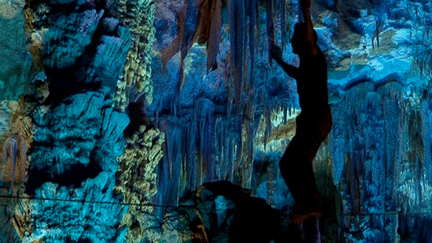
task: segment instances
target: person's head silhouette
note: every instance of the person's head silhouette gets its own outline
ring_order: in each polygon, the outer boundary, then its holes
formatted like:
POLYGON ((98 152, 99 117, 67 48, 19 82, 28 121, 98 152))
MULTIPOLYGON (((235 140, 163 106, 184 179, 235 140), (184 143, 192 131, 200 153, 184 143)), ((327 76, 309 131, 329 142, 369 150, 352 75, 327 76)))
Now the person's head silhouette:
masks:
MULTIPOLYGON (((312 44, 313 43, 308 43, 307 39, 307 33, 306 24, 304 23, 295 23, 294 33, 290 41, 292 46, 293 52, 294 53, 299 55, 304 54, 310 52, 310 44, 312 44)), ((314 37, 314 43, 316 43, 318 37, 316 33, 313 29, 314 37)))

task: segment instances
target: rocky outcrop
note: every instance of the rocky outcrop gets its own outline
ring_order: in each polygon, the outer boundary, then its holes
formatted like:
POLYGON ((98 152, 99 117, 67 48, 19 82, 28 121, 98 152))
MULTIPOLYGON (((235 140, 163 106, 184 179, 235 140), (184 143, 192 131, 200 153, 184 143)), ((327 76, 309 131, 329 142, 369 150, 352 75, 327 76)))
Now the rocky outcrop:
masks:
POLYGON ((33 143, 33 122, 31 118, 30 113, 34 107, 34 103, 27 99, 28 97, 21 96, 18 102, 16 101, 10 101, 2 102, 2 124, 4 129, 0 135, 0 162, 0 182, 5 183, 10 185, 10 190, 13 191, 13 187, 27 182, 29 160, 28 156, 33 143))
MULTIPOLYGON (((127 138, 127 143, 124 154, 117 158, 119 166, 116 174, 117 179, 115 191, 123 194, 125 203, 131 204, 128 211, 124 216, 119 227, 127 226, 129 230, 126 235, 127 242, 140 242, 142 237, 146 237, 146 235, 150 234, 146 228, 142 226, 143 222, 137 215, 147 216, 153 214, 154 208, 152 205, 153 199, 159 189, 157 183, 158 176, 157 172, 157 168, 164 154, 162 146, 165 141, 165 134, 150 125, 139 119, 139 110, 132 110, 131 112, 135 113, 133 117, 138 119, 132 122, 126 130, 127 138), (142 227, 135 227, 139 223, 142 227), (133 126, 138 124, 138 128, 133 126)), ((164 232, 165 235, 170 232, 164 232)))
POLYGON ((39 241, 47 242, 88 241, 120 242, 124 239, 127 228, 118 229, 121 219, 129 208, 122 206, 122 197, 114 193, 115 175, 118 166, 117 157, 123 154, 125 142, 123 133, 130 121, 127 115, 114 109, 112 94, 123 69, 131 42, 131 37, 129 29, 121 25, 119 20, 112 17, 116 12, 111 2, 55 1, 43 2, 27 1, 24 10, 27 42, 27 46, 34 60, 36 69, 43 69, 46 78, 38 78, 33 95, 34 105, 29 113, 34 125, 32 130, 34 139, 26 191, 31 199, 31 210, 16 210, 14 225, 20 237, 26 242, 39 241))
MULTIPOLYGON (((255 37, 245 30, 243 40, 256 40, 256 52, 245 51, 243 60, 253 60, 254 65, 248 66, 251 76, 242 80, 243 90, 233 84, 232 58, 240 49, 231 48, 227 22, 228 11, 224 4, 219 52, 216 56, 218 69, 207 71, 204 47, 193 45, 184 60, 184 84, 180 94, 175 92, 178 79, 179 56, 174 56, 163 74, 161 58, 151 50, 156 37, 158 50, 169 44, 178 33, 177 16, 183 1, 167 1, 156 11, 158 1, 73 1, 69 0, 37 1, 26 0, 23 11, 26 45, 34 62, 29 62, 23 47, 24 36, 11 34, 21 25, 16 7, 20 1, 2 1, 0 6, 2 41, 5 45, 0 56, 4 70, 0 72, 0 97, 17 101, 29 82, 35 97, 24 102, 2 102, 0 112, 0 154, 3 160, 1 186, 10 188, 8 183, 22 183, 28 179, 22 168, 30 166, 29 195, 39 197, 48 196, 57 201, 44 200, 27 202, 14 202, 6 211, 9 215, 0 219, 8 224, 1 233, 17 229, 10 239, 40 240, 49 242, 75 240, 129 241, 225 241, 231 237, 249 238, 236 232, 252 231, 268 240, 268 234, 255 226, 275 225, 274 213, 293 202, 278 169, 278 162, 295 130, 294 118, 298 111, 295 82, 287 78, 281 69, 268 63, 266 27, 270 15, 274 19, 277 42, 288 43, 283 37, 295 23, 297 1, 279 1, 288 12, 258 15, 255 37), (214 190, 208 184, 199 191, 198 202, 175 208, 180 202, 193 197, 203 183, 227 180, 250 190, 276 210, 233 185, 214 190), (150 116, 147 121, 134 117, 137 112, 150 116), (97 207, 84 201, 89 201, 109 202, 97 207), (121 202, 144 204, 121 208, 121 202), (169 206, 169 210, 159 207, 147 207, 149 203, 169 206), (245 107, 236 106, 235 98, 245 101, 245 107), (132 121, 127 128, 127 116, 117 110, 125 110, 132 121), (226 194, 229 190, 237 192, 241 199, 226 194), (261 219, 256 210, 269 213, 261 219), (130 100, 139 107, 126 107, 130 100), (30 150, 32 161, 25 160, 30 150), (114 188, 123 195, 113 195, 114 188), (245 223, 238 223, 237 219, 247 219, 245 223)), ((351 242, 430 241, 430 216, 421 210, 430 211, 431 177, 431 67, 430 28, 431 4, 427 1, 407 1, 321 0, 313 2, 312 13, 320 45, 328 59, 330 92, 334 126, 314 162, 319 186, 326 203, 335 209, 340 225, 352 230, 363 229, 350 235, 329 222, 323 237, 351 242)), ((288 45, 284 47, 284 60, 297 65, 298 60, 288 45)), ((25 195, 14 189, 12 195, 25 195)))
POLYGON ((29 187, 37 188, 45 181, 52 181, 67 186, 71 185, 78 186, 88 178, 97 176, 101 170, 114 173, 117 168, 115 157, 122 154, 124 143, 122 133, 129 121, 126 115, 112 110, 108 90, 107 89, 97 92, 88 92, 67 97, 58 106, 48 107, 44 110, 39 109, 34 112, 33 117, 35 123, 34 150, 32 154, 31 173, 35 173, 29 187), (103 134, 107 132, 107 138, 103 134), (82 174, 87 171, 87 175, 82 174))
POLYGON ((127 56, 126 62, 124 66, 123 77, 119 80, 115 100, 115 104, 119 109, 124 110, 128 103, 126 92, 128 88, 134 88, 139 92, 144 92, 146 104, 149 105, 153 102, 153 90, 152 69, 151 65, 153 52, 153 47, 156 37, 156 28, 154 24, 156 7, 156 1, 154 0, 139 1, 123 0, 119 0, 116 4, 116 12, 119 14, 119 18, 127 25, 131 32, 132 38, 132 43, 127 56))
POLYGON ((192 199, 177 207, 171 207, 167 208, 162 221, 150 213, 142 212, 137 212, 135 216, 138 223, 132 225, 127 238, 127 242, 139 242, 143 241, 152 242, 254 242, 260 243, 271 242, 286 242, 291 239, 298 243, 301 237, 300 231, 290 224, 290 211, 282 211, 272 208, 261 198, 252 197, 249 190, 234 185, 226 180, 204 184, 196 193, 192 199))
POLYGON ((129 29, 119 25, 119 22, 109 17, 115 15, 115 10, 111 3, 105 3, 103 8, 96 7, 98 3, 92 1, 88 3, 80 2, 63 3, 62 1, 51 1, 47 3, 39 3, 27 1, 23 11, 25 24, 26 44, 27 48, 32 55, 36 69, 43 69, 48 78, 51 99, 59 101, 68 96, 86 89, 96 89, 102 85, 109 87, 114 91, 124 66, 131 42, 131 37, 129 29))
MULTIPOLYGON (((403 227, 410 228, 413 221, 424 222, 428 217, 412 216, 406 213, 399 220, 394 216, 374 216, 368 219, 345 215, 355 213, 388 215, 406 211, 415 212, 427 207, 430 184, 429 118, 430 94, 430 42, 428 38, 431 7, 427 1, 354 1, 318 1, 312 4, 312 14, 319 39, 319 44, 327 57, 329 70, 329 89, 332 106, 334 126, 329 138, 324 143, 315 161, 319 183, 331 206, 337 208, 341 223, 353 230, 368 227, 363 233, 355 235, 345 234, 340 230, 332 235, 350 241, 393 241, 404 238, 397 232, 399 222, 405 222, 403 227)), ((154 57, 155 91, 155 105, 149 108, 159 128, 167 132, 167 163, 174 166, 164 166, 161 170, 173 176, 160 177, 160 185, 168 185, 168 190, 159 202, 167 203, 189 194, 188 190, 197 189, 201 182, 227 179, 252 191, 278 208, 293 202, 278 172, 278 162, 292 135, 295 128, 287 113, 298 108, 294 81, 286 78, 279 68, 274 68, 267 64, 265 45, 259 45, 254 76, 254 93, 249 93, 247 89, 242 90, 242 95, 249 98, 250 110, 241 112, 247 119, 229 116, 236 112, 232 94, 233 89, 224 80, 230 77, 225 71, 225 65, 230 66, 226 31, 223 32, 217 71, 205 73, 205 52, 197 45, 192 47, 185 61, 185 83, 178 97, 173 94, 180 59, 174 57, 167 65, 165 76, 161 72, 160 58, 154 57), (171 191, 179 192, 173 199, 171 191)), ((158 45, 162 46, 175 36, 172 17, 177 14, 177 4, 165 8, 155 21, 161 30, 158 45)), ((283 56, 287 62, 298 64, 298 60, 287 45, 283 56)), ((421 239, 428 239, 429 231, 423 226, 410 231, 416 235, 423 235, 421 239)), ((260 43, 266 43, 266 34, 259 37, 260 43)), ((295 7, 291 18, 296 19, 295 7)), ((274 16, 275 22, 280 20, 280 16, 274 16)), ((296 6, 297 1, 293 1, 291 6, 296 6)))
MULTIPOLYGON (((428 133, 429 126, 430 98, 429 92, 407 88, 395 80, 381 85, 374 85, 370 82, 361 83, 351 87, 343 97, 341 101, 332 107, 334 123, 329 142, 322 148, 316 166, 330 166, 335 184, 339 189, 342 202, 340 210, 342 223, 353 228, 367 227, 361 234, 344 236, 347 240, 362 239, 366 242, 378 239, 391 242, 396 241, 405 237, 396 232, 403 218, 409 218, 413 220, 428 220, 428 216, 421 213, 429 210, 430 198, 422 196, 431 194, 430 177, 431 168, 430 147, 431 139, 428 133), (405 215, 400 218, 396 217, 399 213, 405 215), (363 218, 359 214, 365 215, 370 218, 363 218), (326 165, 326 161, 331 161, 331 165, 326 165), (407 212, 416 212, 412 214, 407 212)), ((424 235, 422 239, 427 239, 429 230, 425 224, 410 231, 413 235, 424 235)))
POLYGON ((32 232, 27 236, 28 240, 43 240, 47 242, 57 242, 69 239, 77 241, 86 240, 100 240, 113 241, 122 239, 122 230, 117 230, 120 221, 127 209, 121 205, 122 199, 114 194, 115 179, 114 175, 117 170, 117 162, 116 157, 123 153, 125 143, 123 136, 123 131, 128 124, 129 120, 126 114, 112 110, 108 88, 102 90, 73 95, 66 98, 56 106, 48 107, 44 110, 36 110, 33 114, 35 125, 34 144, 27 188, 27 192, 32 196, 40 200, 32 200, 32 232), (94 204, 101 201, 100 205, 94 204))
POLYGON ((17 1, 0 1, 0 34, 0 60, 1 63, 0 68, 0 100, 13 100, 17 101, 20 95, 24 94, 27 90, 26 83, 29 75, 28 74, 32 61, 25 48, 25 39, 23 27, 22 7, 24 1, 19 0, 17 1))
POLYGON ((209 242, 269 242, 273 239, 277 242, 282 242, 284 227, 288 228, 288 225, 281 225, 282 214, 281 212, 268 206, 264 199, 251 197, 250 192, 225 181, 205 184, 198 190, 195 198, 198 216, 205 229, 204 233, 206 238, 210 240, 209 242))

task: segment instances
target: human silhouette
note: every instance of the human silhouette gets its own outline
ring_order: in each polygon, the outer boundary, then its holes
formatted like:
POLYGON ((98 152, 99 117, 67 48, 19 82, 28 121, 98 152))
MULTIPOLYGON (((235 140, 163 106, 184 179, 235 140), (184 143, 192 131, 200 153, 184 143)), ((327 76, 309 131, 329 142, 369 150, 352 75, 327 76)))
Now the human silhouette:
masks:
POLYGON ((327 65, 326 60, 321 50, 317 44, 317 35, 313 27, 309 11, 310 7, 310 0, 302 0, 302 12, 304 19, 304 23, 296 23, 293 36, 290 42, 294 53, 298 55, 300 59, 300 64, 299 68, 286 63, 282 59, 282 53, 279 47, 275 46, 272 51, 272 56, 288 75, 295 79, 297 84, 297 89, 301 111, 300 115, 296 119, 296 133, 286 150, 279 164, 283 177, 295 200, 296 205, 294 211, 293 219, 294 223, 299 223, 311 217, 318 217, 322 215, 322 207, 319 194, 315 180, 313 169, 313 160, 321 144, 330 132, 332 124, 331 111, 328 104, 327 73, 327 65))

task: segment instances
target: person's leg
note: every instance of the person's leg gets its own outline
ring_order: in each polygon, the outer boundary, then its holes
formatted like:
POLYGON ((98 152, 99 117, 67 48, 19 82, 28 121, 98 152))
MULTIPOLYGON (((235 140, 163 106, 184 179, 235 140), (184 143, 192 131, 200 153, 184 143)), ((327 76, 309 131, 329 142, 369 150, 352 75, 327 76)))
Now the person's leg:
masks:
POLYGON ((313 171, 313 157, 315 152, 316 154, 313 138, 304 135, 296 134, 290 143, 281 160, 279 165, 284 179, 297 205, 308 205, 318 198, 318 192, 313 171))
POLYGON ((283 155, 279 165, 284 179, 292 194, 295 200, 296 204, 308 207, 313 207, 317 206, 319 195, 313 171, 313 160, 322 142, 327 136, 331 128, 331 118, 330 109, 323 110, 319 117, 307 117, 300 115, 297 119, 297 127, 296 134, 283 155))

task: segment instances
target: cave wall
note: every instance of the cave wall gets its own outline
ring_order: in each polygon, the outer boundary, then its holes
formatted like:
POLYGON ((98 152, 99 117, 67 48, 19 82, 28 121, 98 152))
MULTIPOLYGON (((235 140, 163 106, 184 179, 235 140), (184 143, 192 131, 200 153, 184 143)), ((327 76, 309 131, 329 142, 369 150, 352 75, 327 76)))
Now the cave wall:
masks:
MULTIPOLYGON (((1 194, 52 198, 57 201, 1 199, 9 215, 1 215, 3 242, 39 240, 48 242, 83 241, 104 241, 157 242, 179 240, 183 242, 211 237, 223 243, 228 235, 214 233, 223 228, 221 221, 234 225, 228 211, 242 207, 238 200, 202 187, 204 183, 226 180, 249 190, 244 196, 262 198, 279 212, 263 207, 262 201, 256 203, 257 210, 267 210, 275 218, 288 218, 282 212, 293 205, 293 200, 279 172, 278 162, 295 131, 295 117, 299 112, 295 82, 287 77, 277 65, 269 63, 266 28, 268 18, 265 5, 259 5, 255 53, 245 48, 245 58, 254 62, 245 66, 246 78, 240 95, 244 106, 239 105, 233 71, 229 6, 224 4, 217 69, 208 71, 206 46, 194 44, 184 58, 178 52, 163 68, 160 51, 175 39, 179 32, 178 15, 185 1, 44 1, 40 3, 14 1, 0 4, 2 39, 0 81, 2 91, 0 113, 1 194), (204 211, 194 211, 193 199, 202 190, 203 204, 217 210, 217 215, 204 211), (79 201, 103 201, 109 204, 84 204, 79 201), (180 72, 184 72, 184 84, 178 89, 180 72)), ((431 156, 431 42, 430 33, 432 5, 430 1, 313 0, 311 12, 320 45, 328 61, 330 104, 333 116, 333 128, 314 161, 319 188, 328 204, 335 208, 341 226, 361 232, 354 234, 345 233, 334 224, 325 229, 324 236, 338 242, 365 242, 430 241, 432 165, 431 156)), ((285 43, 283 55, 286 61, 298 65, 299 60, 291 51, 288 37, 296 19, 298 1, 275 1, 273 18, 277 44, 285 43), (280 5, 285 9, 284 17, 280 5)), ((188 6, 184 34, 190 36, 197 24, 197 8, 188 6)))
MULTIPOLYGON (((337 190, 339 195, 332 199, 339 208, 343 224, 353 230, 365 227, 364 232, 356 235, 341 233, 340 237, 348 242, 388 242, 411 239, 430 240, 430 232, 427 225, 430 200, 430 120, 430 20, 431 3, 426 1, 316 1, 312 6, 312 15, 320 46, 325 54, 329 65, 329 92, 334 124, 332 131, 316 159, 317 178, 322 191, 337 190), (406 230, 415 225, 420 225, 417 229, 406 230)), ((171 189, 164 193, 175 197, 159 196, 160 202, 171 203, 184 192, 185 196, 199 184, 191 181, 204 182, 227 179, 252 190, 255 196, 264 198, 277 209, 293 202, 278 170, 277 164, 295 129, 292 118, 299 112, 294 81, 286 77, 276 65, 270 66, 266 59, 266 35, 261 35, 255 62, 256 66, 253 92, 264 98, 250 101, 252 107, 257 107, 255 116, 247 121, 225 112, 221 105, 230 105, 230 98, 219 95, 222 90, 227 90, 229 96, 229 84, 221 85, 218 78, 224 75, 222 65, 215 71, 206 72, 205 65, 204 47, 194 45, 185 60, 185 83, 176 103, 169 103, 174 95, 157 88, 158 84, 174 89, 180 59, 177 55, 167 64, 167 73, 159 75, 160 66, 157 56, 154 63, 155 80, 161 80, 156 86, 155 104, 159 104, 155 116, 166 132, 170 156, 165 157, 166 162, 160 166, 161 173, 160 184, 171 189), (211 154, 200 158, 203 148, 211 154), (231 141, 243 146, 233 148, 231 141), (177 169, 173 160, 181 161, 177 169)), ((157 16, 156 25, 161 27, 158 42, 161 46, 173 38, 171 29, 175 29, 175 22, 167 18, 157 16)), ((223 38, 218 59, 222 64, 226 61, 228 38, 223 38)), ((284 53, 284 59, 295 64, 298 60, 287 44, 284 53)), ((176 12, 175 6, 167 6, 164 11, 176 12)), ((266 16, 261 16, 260 23, 264 30, 266 16)), ((281 16, 273 16, 276 24, 281 16)), ((296 1, 292 1, 290 7, 297 6, 296 1)), ((295 17, 289 20, 292 28, 295 17)), ((290 13, 294 16, 296 11, 295 7, 290 13)))

